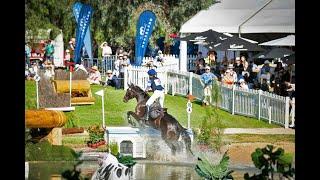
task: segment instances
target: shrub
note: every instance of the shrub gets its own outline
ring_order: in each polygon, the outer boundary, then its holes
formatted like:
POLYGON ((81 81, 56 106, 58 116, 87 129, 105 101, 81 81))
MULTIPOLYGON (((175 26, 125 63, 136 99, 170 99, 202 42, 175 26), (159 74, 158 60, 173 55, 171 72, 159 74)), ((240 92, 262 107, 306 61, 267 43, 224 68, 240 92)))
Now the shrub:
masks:
POLYGON ((244 176, 244 180, 265 179, 269 179, 273 180, 275 175, 279 175, 279 179, 283 179, 283 177, 289 178, 293 178, 295 174, 295 170, 292 166, 290 161, 286 160, 287 159, 283 149, 279 147, 276 151, 272 151, 275 149, 272 145, 268 145, 264 148, 258 148, 251 154, 252 160, 254 163, 255 167, 261 169, 261 173, 256 175, 255 173, 251 178, 247 172, 244 176))
POLYGON ((115 156, 117 157, 119 152, 119 150, 117 142, 110 142, 109 146, 110 150, 110 153, 115 156))
POLYGON ((216 180, 220 180, 233 179, 232 175, 230 174, 234 171, 228 169, 229 163, 229 157, 227 154, 227 152, 226 151, 219 163, 216 165, 210 162, 206 157, 202 155, 203 156, 198 157, 198 162, 195 168, 195 169, 199 176, 206 178, 204 179, 216 180))

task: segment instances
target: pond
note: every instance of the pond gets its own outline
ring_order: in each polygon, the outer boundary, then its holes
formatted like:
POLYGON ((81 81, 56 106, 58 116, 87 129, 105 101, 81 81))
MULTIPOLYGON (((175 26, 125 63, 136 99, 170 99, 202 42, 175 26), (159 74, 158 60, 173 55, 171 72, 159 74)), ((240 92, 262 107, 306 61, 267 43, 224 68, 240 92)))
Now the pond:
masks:
MULTIPOLYGON (((194 165, 185 163, 172 163, 168 162, 164 163, 150 161, 138 160, 136 165, 133 168, 131 179, 134 180, 199 180, 202 178, 194 171, 194 165)), ((61 173, 62 173, 68 170, 72 170, 76 162, 29 162, 29 180, 62 180, 61 173)), ((98 166, 97 161, 83 161, 83 163, 78 166, 77 169, 81 169, 81 175, 90 179, 92 175, 98 166)), ((249 171, 250 173, 255 171, 251 168, 247 168, 245 169, 233 169, 236 171, 232 174, 235 179, 242 179, 244 173, 249 171)))

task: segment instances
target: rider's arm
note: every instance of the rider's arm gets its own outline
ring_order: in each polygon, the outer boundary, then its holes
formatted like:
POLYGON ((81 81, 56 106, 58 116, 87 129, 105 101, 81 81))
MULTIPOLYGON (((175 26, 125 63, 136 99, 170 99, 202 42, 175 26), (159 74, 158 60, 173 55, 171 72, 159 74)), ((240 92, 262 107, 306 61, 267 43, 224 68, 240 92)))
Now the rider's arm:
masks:
POLYGON ((146 91, 148 91, 151 87, 151 80, 149 80, 147 84, 147 86, 145 90, 146 91))

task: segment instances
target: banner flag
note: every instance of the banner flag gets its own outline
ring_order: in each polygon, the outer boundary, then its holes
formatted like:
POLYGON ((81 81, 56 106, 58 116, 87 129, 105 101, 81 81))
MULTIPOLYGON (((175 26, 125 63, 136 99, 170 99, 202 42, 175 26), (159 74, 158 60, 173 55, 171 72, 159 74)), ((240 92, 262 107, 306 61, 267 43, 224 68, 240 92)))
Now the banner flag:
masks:
POLYGON ((149 39, 153 30, 154 24, 155 26, 156 17, 154 13, 151 11, 147 10, 143 12, 142 12, 139 18, 137 25, 135 43, 135 65, 136 65, 140 66, 142 62, 143 57, 144 57, 147 45, 148 45, 149 39))
MULTIPOLYGON (((79 14, 76 32, 76 46, 74 54, 74 62, 77 64, 81 64, 80 59, 80 52, 83 46, 84 40, 84 38, 90 24, 90 22, 92 15, 92 7, 88 5, 84 4, 81 7, 79 14)), ((75 4, 74 7, 76 7, 80 6, 79 4, 75 4)))
POLYGON ((104 92, 105 91, 101 90, 99 91, 98 91, 94 94, 101 96, 103 96, 104 92))
MULTIPOLYGON (((90 24, 89 22, 89 26, 86 32, 84 40, 84 44, 85 48, 90 60, 93 60, 92 49, 91 35, 90 28, 90 24)), ((73 6, 73 14, 76 20, 76 23, 78 23, 78 20, 81 8, 82 8, 82 3, 78 2, 76 2, 73 6)))

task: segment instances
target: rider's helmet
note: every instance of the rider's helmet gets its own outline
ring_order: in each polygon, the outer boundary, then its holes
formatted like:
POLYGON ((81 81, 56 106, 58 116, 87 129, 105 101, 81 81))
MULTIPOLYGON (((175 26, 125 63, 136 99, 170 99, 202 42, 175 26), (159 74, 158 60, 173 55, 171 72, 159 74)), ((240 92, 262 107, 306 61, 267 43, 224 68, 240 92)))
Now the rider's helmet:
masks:
POLYGON ((154 69, 150 69, 147 73, 149 74, 147 75, 153 76, 157 74, 155 70, 154 69))

